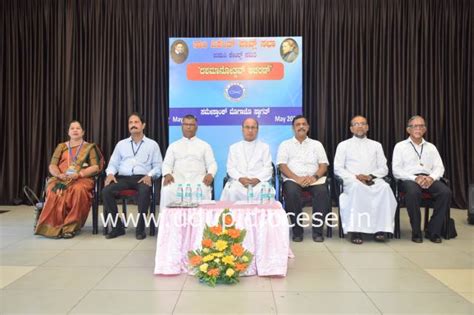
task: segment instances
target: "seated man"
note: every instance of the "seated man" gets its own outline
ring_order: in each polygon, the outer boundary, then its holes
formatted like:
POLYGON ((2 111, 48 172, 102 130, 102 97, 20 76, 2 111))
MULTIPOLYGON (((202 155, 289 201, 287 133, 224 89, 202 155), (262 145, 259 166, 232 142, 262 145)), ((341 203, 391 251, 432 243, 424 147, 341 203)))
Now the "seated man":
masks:
POLYGON ((350 129, 354 136, 350 139, 340 142, 337 147, 334 162, 334 173, 343 179, 344 185, 344 191, 339 197, 342 225, 345 232, 352 232, 351 241, 355 244, 363 244, 362 233, 376 234, 374 236, 376 241, 385 241, 385 232, 393 233, 394 219, 397 203, 390 186, 382 179, 388 174, 387 161, 380 143, 367 138, 368 126, 366 118, 362 116, 356 116, 351 120, 350 129))
POLYGON ((326 185, 318 185, 317 181, 326 173, 329 163, 323 146, 319 141, 311 139, 307 136, 309 129, 309 124, 304 116, 298 115, 293 120, 292 124, 295 137, 281 143, 278 150, 277 163, 283 176, 283 194, 285 197, 285 206, 287 213, 290 213, 293 230, 293 241, 300 242, 303 240, 303 226, 301 226, 301 215, 302 211, 301 194, 302 191, 309 191, 312 196, 312 234, 314 242, 320 242, 324 241, 323 234, 323 226, 315 220, 318 214, 320 220, 324 221, 325 217, 329 210, 330 202, 326 185))
MULTIPOLYGON (((257 121, 253 118, 246 118, 242 124, 242 131, 244 140, 236 143, 230 147, 227 162, 227 173, 230 178, 223 190, 221 196, 221 200, 235 201, 247 199, 247 190, 251 185, 254 193, 254 200, 260 200, 260 196, 261 186, 272 178, 272 162, 269 145, 256 139, 259 126, 257 121)), ((272 191, 275 192, 272 186, 272 191)))
POLYGON ((217 166, 212 149, 209 144, 196 137, 197 127, 197 119, 192 115, 185 115, 182 121, 182 128, 183 138, 169 145, 163 163, 163 186, 161 192, 161 197, 160 206, 164 207, 173 202, 177 201, 176 196, 177 188, 179 184, 185 185, 190 184, 194 193, 198 184, 202 186, 202 190, 204 199, 211 199, 212 183, 217 170, 217 166))
MULTIPOLYGON (((119 141, 114 150, 108 166, 106 170, 107 177, 105 181, 105 186, 102 192, 104 208, 105 212, 109 213, 115 217, 118 212, 117 205, 115 197, 119 191, 127 189, 133 189, 138 191, 138 210, 140 214, 138 224, 136 230, 136 239, 143 239, 146 237, 145 230, 145 217, 148 211, 150 200, 151 188, 153 177, 159 177, 161 173, 162 156, 158 144, 153 140, 146 137, 143 132, 145 127, 145 123, 141 115, 137 113, 132 113, 128 119, 128 126, 131 137, 123 140, 119 141)), ((122 220, 117 220, 117 225, 105 237, 109 239, 125 234, 124 226, 122 220)))
POLYGON ((439 180, 444 173, 444 165, 437 149, 433 144, 424 140, 423 137, 426 131, 426 125, 423 117, 416 115, 409 119, 406 129, 410 137, 396 144, 393 154, 392 165, 394 177, 403 181, 401 189, 406 193, 405 197, 405 201, 410 219, 412 230, 412 241, 416 243, 422 243, 420 203, 423 191, 431 194, 434 199, 434 211, 429 222, 429 225, 425 236, 435 243, 442 243, 440 238, 443 222, 450 205, 452 193, 449 187, 439 180))

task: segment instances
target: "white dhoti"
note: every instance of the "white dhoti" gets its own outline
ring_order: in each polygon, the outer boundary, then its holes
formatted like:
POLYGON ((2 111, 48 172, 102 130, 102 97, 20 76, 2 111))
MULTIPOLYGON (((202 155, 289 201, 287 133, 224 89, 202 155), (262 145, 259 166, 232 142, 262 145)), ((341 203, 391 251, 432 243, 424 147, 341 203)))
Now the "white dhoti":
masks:
POLYGON ((397 203, 390 186, 382 179, 376 179, 374 185, 368 186, 356 180, 344 182, 344 191, 339 197, 342 226, 345 233, 350 232, 370 233, 371 234, 378 232, 386 232, 393 233, 394 227, 394 219, 397 203))
MULTIPOLYGON (((247 195, 248 191, 247 187, 243 186, 239 181, 233 180, 229 180, 226 184, 221 194, 221 200, 226 201, 232 201, 247 200, 247 195)), ((261 201, 261 190, 263 185, 265 190, 264 195, 268 194, 268 188, 271 187, 271 191, 272 197, 275 196, 275 189, 265 182, 265 183, 260 182, 255 186, 253 187, 254 201, 261 201)))

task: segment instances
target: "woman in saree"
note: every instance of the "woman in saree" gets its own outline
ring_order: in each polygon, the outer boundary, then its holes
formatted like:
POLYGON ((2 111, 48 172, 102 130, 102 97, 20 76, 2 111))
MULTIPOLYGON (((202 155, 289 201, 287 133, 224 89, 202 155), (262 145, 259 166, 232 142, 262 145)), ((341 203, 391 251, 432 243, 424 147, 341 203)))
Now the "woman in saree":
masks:
POLYGON ((69 125, 68 131, 69 141, 59 144, 55 150, 49 166, 49 171, 52 176, 47 184, 46 201, 38 221, 35 234, 56 238, 71 238, 85 225, 92 202, 92 191, 94 187, 94 176, 102 170, 104 162, 100 151, 95 144, 83 141, 84 131, 79 121, 72 121, 69 125))

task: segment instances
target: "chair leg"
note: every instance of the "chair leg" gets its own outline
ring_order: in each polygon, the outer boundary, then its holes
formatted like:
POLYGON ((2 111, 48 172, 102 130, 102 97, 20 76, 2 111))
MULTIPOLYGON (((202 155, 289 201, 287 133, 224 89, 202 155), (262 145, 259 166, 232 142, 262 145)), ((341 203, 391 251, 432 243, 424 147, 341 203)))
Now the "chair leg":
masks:
POLYGON ((401 238, 400 223, 400 207, 398 203, 397 206, 395 216, 395 227, 394 236, 396 239, 400 239, 401 238))
POLYGON ((98 196, 96 195, 94 195, 94 197, 92 205, 92 223, 93 229, 92 233, 94 234, 98 234, 98 196))
POLYGON ((344 233, 342 225, 342 221, 340 209, 339 204, 338 207, 338 216, 339 232, 339 237, 341 238, 345 238, 344 233))
POLYGON ((429 219, 429 207, 425 207, 424 225, 424 232, 428 231, 429 219))
POLYGON ((156 215, 156 202, 155 193, 153 190, 152 195, 152 197, 150 211, 150 233, 149 231, 150 236, 155 236, 156 227, 155 223, 156 215))

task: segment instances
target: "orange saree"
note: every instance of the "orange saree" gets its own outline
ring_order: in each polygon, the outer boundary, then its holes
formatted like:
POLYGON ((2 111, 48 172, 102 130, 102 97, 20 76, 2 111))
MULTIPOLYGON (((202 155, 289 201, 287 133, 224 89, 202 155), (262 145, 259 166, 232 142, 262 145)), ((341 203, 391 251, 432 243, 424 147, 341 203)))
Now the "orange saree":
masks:
MULTIPOLYGON (((92 200, 92 192, 94 185, 94 181, 93 177, 80 178, 66 183, 55 177, 52 177, 48 182, 46 194, 46 201, 38 221, 35 234, 50 237, 60 237, 64 233, 73 233, 81 229, 84 225, 87 219, 92 200)), ((62 143, 58 145, 52 157, 51 164, 56 164, 62 173, 71 168, 71 163, 72 157, 78 157, 74 165, 74 169, 78 172, 82 169, 95 165, 99 166, 99 172, 102 170, 104 162, 100 150, 93 144, 84 142, 83 146, 76 146, 71 148, 71 156, 66 143, 62 143)))

